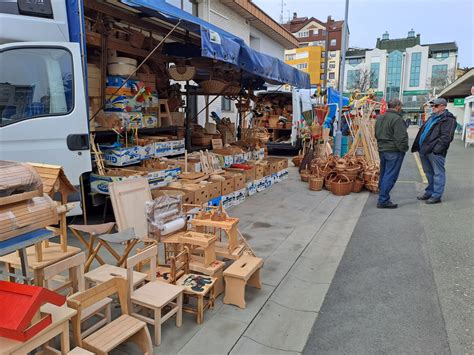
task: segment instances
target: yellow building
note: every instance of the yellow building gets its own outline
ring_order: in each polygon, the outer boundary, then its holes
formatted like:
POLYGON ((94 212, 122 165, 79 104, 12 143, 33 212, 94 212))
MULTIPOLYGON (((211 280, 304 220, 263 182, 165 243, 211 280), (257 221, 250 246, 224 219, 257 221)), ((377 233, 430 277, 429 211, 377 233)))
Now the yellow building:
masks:
POLYGON ((320 46, 306 46, 308 47, 297 48, 285 51, 285 63, 286 63, 300 70, 310 74, 311 85, 319 85, 323 84, 324 80, 324 65, 325 61, 323 48, 320 46))

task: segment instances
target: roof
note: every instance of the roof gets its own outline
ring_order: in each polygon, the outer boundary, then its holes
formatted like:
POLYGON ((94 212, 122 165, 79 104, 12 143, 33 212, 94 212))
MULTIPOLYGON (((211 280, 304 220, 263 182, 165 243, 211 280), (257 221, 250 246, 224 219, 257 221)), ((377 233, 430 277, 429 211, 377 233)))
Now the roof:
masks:
POLYGON ((471 95, 471 89, 474 85, 474 69, 472 69, 460 77, 441 91, 438 96, 445 98, 461 98, 466 97, 471 95))
POLYGON ((428 46, 430 51, 432 52, 445 51, 457 51, 458 49, 456 42, 447 42, 443 43, 425 44, 422 46, 428 46))
POLYGON ((356 48, 358 49, 348 49, 346 52, 346 58, 349 57, 365 57, 365 53, 370 49, 362 49, 356 48))
MULTIPOLYGON (((327 28, 327 22, 320 21, 320 20, 314 17, 296 17, 291 20, 285 24, 282 25, 283 27, 292 33, 295 33, 299 31, 308 24, 312 22, 316 22, 321 25, 327 28)), ((341 20, 336 21, 332 20, 330 23, 330 27, 342 28, 344 22, 345 21, 341 20)))
POLYGON ((43 183, 43 192, 51 197, 53 197, 56 192, 60 192, 66 194, 66 196, 72 193, 77 191, 67 178, 61 166, 44 164, 34 163, 28 163, 35 168, 39 175, 43 183))
POLYGON ((413 47, 420 44, 420 36, 418 35, 414 37, 395 39, 382 39, 378 38, 376 44, 376 48, 389 51, 388 52, 397 50, 400 51, 404 51, 408 48, 413 47))
POLYGON ((251 1, 249 0, 220 0, 223 4, 235 11, 249 22, 252 26, 261 31, 277 42, 283 45, 284 48, 288 49, 300 46, 299 43, 290 31, 281 25, 251 1))

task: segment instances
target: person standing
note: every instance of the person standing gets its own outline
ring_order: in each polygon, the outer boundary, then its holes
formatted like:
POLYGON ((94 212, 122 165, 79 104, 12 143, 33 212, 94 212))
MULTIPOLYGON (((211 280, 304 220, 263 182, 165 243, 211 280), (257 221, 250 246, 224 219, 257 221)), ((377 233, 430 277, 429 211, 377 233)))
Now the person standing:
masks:
POLYGON ((402 102, 398 99, 390 99, 386 113, 377 117, 375 125, 375 136, 377 140, 380 162, 379 193, 377 208, 384 208, 393 209, 399 207, 390 200, 390 192, 393 188, 399 176, 400 171, 405 154, 408 149, 408 135, 406 126, 401 113, 402 107, 402 102))
POLYGON ((448 149, 453 139, 457 123, 453 114, 446 109, 447 101, 441 98, 437 98, 431 103, 432 113, 428 120, 422 125, 414 141, 411 152, 419 152, 421 162, 428 181, 428 185, 423 195, 417 197, 418 200, 426 201, 427 204, 433 204, 440 203, 444 190, 446 181, 445 168, 445 161, 448 149))

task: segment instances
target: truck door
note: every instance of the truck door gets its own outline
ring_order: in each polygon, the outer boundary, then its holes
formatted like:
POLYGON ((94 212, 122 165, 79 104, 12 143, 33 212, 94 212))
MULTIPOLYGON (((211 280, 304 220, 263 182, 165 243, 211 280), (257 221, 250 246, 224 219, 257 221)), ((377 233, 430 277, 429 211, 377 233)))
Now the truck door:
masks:
POLYGON ((61 165, 73 185, 79 185, 79 177, 85 172, 91 171, 87 109, 79 44, 63 42, 23 42, 0 45, 0 159, 61 165))

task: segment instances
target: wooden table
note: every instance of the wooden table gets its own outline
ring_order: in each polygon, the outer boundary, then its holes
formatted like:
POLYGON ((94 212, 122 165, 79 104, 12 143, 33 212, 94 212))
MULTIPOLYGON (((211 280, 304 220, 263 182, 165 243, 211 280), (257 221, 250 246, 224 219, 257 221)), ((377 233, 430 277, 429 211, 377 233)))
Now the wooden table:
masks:
POLYGON ((65 305, 60 307, 50 304, 46 304, 41 307, 41 311, 50 313, 52 317, 52 323, 47 327, 30 339, 25 342, 21 342, 16 340, 0 337, 0 355, 8 354, 17 355, 24 355, 45 344, 60 334, 61 354, 65 355, 70 351, 69 333, 69 320, 76 314, 76 310, 69 308, 65 305))
POLYGON ((17 269, 21 269, 25 268, 33 271, 34 277, 34 284, 43 287, 43 269, 47 266, 81 252, 81 249, 76 247, 68 246, 66 252, 62 251, 62 247, 61 244, 55 243, 49 243, 48 246, 42 249, 42 261, 37 261, 37 248, 34 246, 29 247, 24 250, 25 256, 21 256, 22 253, 17 254, 16 252, 6 255, 0 257, 0 262, 4 263, 8 272, 13 273, 15 268, 17 269))

